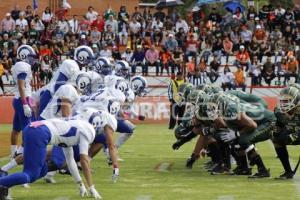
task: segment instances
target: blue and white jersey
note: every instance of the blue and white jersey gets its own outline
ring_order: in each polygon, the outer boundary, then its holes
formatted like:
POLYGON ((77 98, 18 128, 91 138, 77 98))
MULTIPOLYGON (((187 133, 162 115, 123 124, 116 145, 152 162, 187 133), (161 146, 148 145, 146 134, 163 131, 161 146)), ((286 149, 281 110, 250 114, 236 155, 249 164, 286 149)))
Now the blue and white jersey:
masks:
POLYGON ((124 78, 116 75, 108 75, 104 77, 104 85, 107 87, 115 87, 117 83, 118 80, 125 80, 124 78))
POLYGON ((79 66, 78 65, 74 60, 67 59, 65 60, 64 60, 62 64, 56 72, 55 72, 53 77, 48 85, 48 88, 52 95, 57 91, 59 87, 65 84, 69 81, 73 81, 74 80, 74 76, 76 76, 80 70, 79 66))
POLYGON ((136 107, 134 103, 135 98, 135 94, 134 94, 133 90, 129 89, 128 94, 126 98, 126 103, 122 106, 121 111, 133 117, 137 117, 138 115, 136 111, 136 107))
POLYGON ((19 62, 17 62, 12 68, 12 75, 14 80, 16 84, 15 93, 14 92, 15 98, 19 98, 20 96, 20 95, 17 83, 18 80, 24 80, 25 82, 25 97, 31 97, 32 93, 31 85, 32 75, 31 67, 28 63, 21 61, 19 62))
POLYGON ((79 109, 89 108, 93 108, 98 110, 107 111, 109 112, 108 109, 110 101, 115 101, 120 103, 120 104, 124 103, 126 98, 124 94, 119 90, 117 90, 113 88, 109 88, 105 87, 105 88, 100 89, 96 92, 88 96, 83 96, 78 99, 73 108, 73 114, 75 114, 81 110, 79 109))
POLYGON ((36 123, 40 123, 47 126, 50 131, 51 135, 51 139, 50 143, 51 145, 55 145, 63 147, 69 147, 77 145, 79 145, 80 153, 81 154, 83 154, 88 155, 89 143, 90 145, 93 141, 95 137, 95 130, 93 126, 89 123, 87 121, 76 119, 49 119, 51 120, 46 120, 40 121, 33 123, 33 127, 36 123))
POLYGON ((90 92, 91 94, 97 92, 97 91, 101 85, 104 85, 104 78, 100 75, 97 73, 93 71, 89 71, 87 72, 91 78, 91 85, 90 92))
POLYGON ((46 91, 48 89, 48 85, 46 85, 40 88, 36 91, 35 90, 32 94, 32 97, 35 103, 38 103, 40 100, 40 98, 44 91, 46 91))
POLYGON ((66 85, 62 85, 56 92, 51 100, 41 114, 41 117, 44 119, 61 118, 62 116, 61 108, 62 104, 62 99, 67 99, 73 106, 78 99, 79 99, 79 95, 76 89, 70 84, 64 84, 66 85))

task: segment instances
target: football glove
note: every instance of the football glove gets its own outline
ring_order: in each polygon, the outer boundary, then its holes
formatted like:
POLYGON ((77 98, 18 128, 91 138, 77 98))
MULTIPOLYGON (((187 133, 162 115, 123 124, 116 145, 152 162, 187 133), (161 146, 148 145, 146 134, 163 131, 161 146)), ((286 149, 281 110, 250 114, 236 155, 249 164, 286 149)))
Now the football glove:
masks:
POLYGON ((220 136, 220 139, 225 143, 229 143, 236 139, 237 137, 237 135, 234 131, 230 130, 225 130, 227 131, 223 131, 219 132, 220 136))
POLYGON ((26 117, 31 117, 32 115, 32 111, 29 105, 28 104, 24 104, 23 106, 24 114, 26 117))
POLYGON ((87 190, 85 186, 81 181, 80 183, 78 183, 80 195, 80 197, 84 197, 88 196, 88 194, 87 190))
POLYGON ((198 159, 199 155, 198 157, 194 152, 190 157, 189 159, 188 157, 186 164, 186 168, 191 169, 192 169, 194 162, 198 159))
POLYGON ((113 183, 116 183, 119 177, 119 168, 114 168, 113 171, 112 179, 113 183))
POLYGON ((173 150, 178 150, 185 142, 182 140, 177 140, 172 146, 173 150))
POLYGON ((95 198, 97 200, 103 199, 102 198, 95 188, 95 187, 93 184, 89 189, 91 196, 95 198))

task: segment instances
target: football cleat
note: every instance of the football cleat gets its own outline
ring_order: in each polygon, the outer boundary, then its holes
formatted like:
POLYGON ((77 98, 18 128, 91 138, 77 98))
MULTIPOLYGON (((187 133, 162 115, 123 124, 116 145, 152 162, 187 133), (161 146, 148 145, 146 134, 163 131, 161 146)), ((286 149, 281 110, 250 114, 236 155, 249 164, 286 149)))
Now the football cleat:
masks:
POLYGON ((53 176, 47 175, 44 177, 45 182, 51 184, 55 184, 56 182, 56 181, 53 176))
POLYGON ((0 169, 0 178, 3 177, 7 176, 8 174, 9 173, 0 169))
POLYGON ((8 195, 8 188, 4 186, 0 186, 0 200, 6 200, 6 199, 8 195))
POLYGON ((282 173, 279 177, 274 178, 277 180, 282 180, 293 179, 294 175, 295 175, 294 172, 286 172, 282 173))
POLYGON ((247 177, 250 178, 254 178, 252 179, 257 178, 269 178, 271 176, 270 173, 270 169, 266 170, 263 170, 259 171, 253 175, 247 177))
POLYGON ((252 175, 252 168, 245 168, 237 167, 233 170, 233 174, 236 175, 248 175, 248 176, 252 175))
POLYGON ((218 165, 214 167, 211 171, 211 175, 232 175, 233 173, 227 168, 220 164, 218 164, 218 165))
POLYGON ((30 186, 27 182, 26 184, 23 184, 22 186, 27 189, 31 187, 30 186))

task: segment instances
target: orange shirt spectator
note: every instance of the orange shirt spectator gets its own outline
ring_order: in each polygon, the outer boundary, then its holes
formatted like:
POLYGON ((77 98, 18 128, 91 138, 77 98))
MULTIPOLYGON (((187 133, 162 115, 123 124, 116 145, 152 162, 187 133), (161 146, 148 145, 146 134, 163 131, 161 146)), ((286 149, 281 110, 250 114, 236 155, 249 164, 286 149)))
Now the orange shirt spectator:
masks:
POLYGON ((40 53, 39 51, 41 57, 48 56, 50 57, 52 55, 52 51, 46 46, 48 45, 43 46, 45 47, 41 47, 40 53))
POLYGON ((190 61, 186 63, 186 67, 189 75, 193 75, 195 72, 195 60, 194 59, 190 60, 190 61))
POLYGON ((237 53, 236 58, 239 62, 243 64, 247 63, 250 59, 250 57, 247 51, 245 50, 241 50, 237 53))
POLYGON ((241 68, 237 68, 239 69, 234 73, 235 79, 235 81, 236 85, 241 85, 245 83, 245 79, 244 72, 241 68))
POLYGON ((170 52, 168 51, 164 51, 166 52, 161 52, 160 55, 161 61, 163 64, 167 64, 169 60, 170 61, 172 58, 172 56, 170 52))
POLYGON ((262 29, 260 25, 257 25, 256 27, 256 31, 254 32, 254 36, 257 41, 264 41, 266 37, 266 32, 262 29))
POLYGON ((298 70, 298 61, 293 57, 292 56, 289 62, 288 61, 287 71, 291 72, 292 73, 296 73, 298 70))

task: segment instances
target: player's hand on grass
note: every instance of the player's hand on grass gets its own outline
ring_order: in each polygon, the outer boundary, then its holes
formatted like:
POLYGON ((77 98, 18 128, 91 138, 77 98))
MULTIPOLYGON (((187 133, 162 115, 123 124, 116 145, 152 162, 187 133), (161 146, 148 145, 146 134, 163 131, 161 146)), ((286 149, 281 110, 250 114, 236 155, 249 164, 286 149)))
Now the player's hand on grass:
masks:
POLYGON ((173 150, 178 150, 184 143, 183 144, 182 140, 177 140, 172 146, 173 150))
POLYGON ((31 117, 32 115, 32 111, 29 105, 28 104, 24 104, 23 106, 24 114, 26 117, 31 117))
POLYGON ((114 168, 113 171, 112 179, 113 183, 116 183, 119 177, 119 168, 114 168))
POLYGON ((78 184, 79 186, 80 196, 83 197, 87 197, 88 196, 88 192, 84 184, 82 182, 78 184))
POLYGON ((186 164, 186 168, 191 169, 192 169, 194 162, 198 159, 199 155, 198 157, 194 152, 187 160, 186 164))
POLYGON ((97 200, 102 199, 102 198, 98 192, 95 188, 95 187, 93 184, 89 189, 91 196, 97 200))

